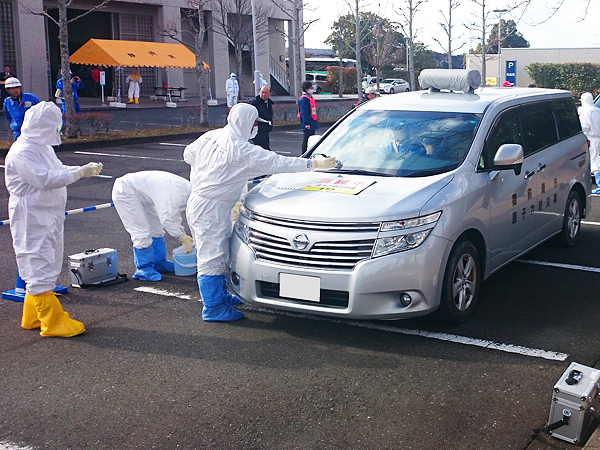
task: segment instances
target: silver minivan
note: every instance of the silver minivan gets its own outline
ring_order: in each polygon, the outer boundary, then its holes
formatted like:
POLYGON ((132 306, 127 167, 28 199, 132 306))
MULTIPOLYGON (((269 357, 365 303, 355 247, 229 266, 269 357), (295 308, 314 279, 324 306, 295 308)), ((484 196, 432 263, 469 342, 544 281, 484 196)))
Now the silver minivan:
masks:
POLYGON ((306 157, 335 156, 344 166, 329 171, 274 175, 248 193, 235 224, 230 249, 230 266, 233 291, 249 304, 291 311, 355 319, 397 319, 434 313, 447 323, 459 323, 471 317, 482 281, 514 259, 554 236, 565 245, 575 245, 581 220, 585 216, 591 184, 588 144, 580 126, 574 101, 569 91, 528 88, 486 87, 469 92, 458 92, 441 77, 437 86, 433 75, 430 89, 372 100, 344 116, 307 152, 306 157))

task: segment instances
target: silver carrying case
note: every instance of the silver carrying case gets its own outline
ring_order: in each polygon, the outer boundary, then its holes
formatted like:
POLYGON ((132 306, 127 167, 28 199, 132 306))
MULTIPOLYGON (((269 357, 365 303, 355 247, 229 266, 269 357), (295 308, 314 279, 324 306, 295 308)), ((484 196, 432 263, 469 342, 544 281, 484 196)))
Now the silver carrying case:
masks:
POLYGON ((582 443, 582 436, 587 438, 587 434, 591 431, 590 426, 596 417, 600 401, 599 393, 600 385, 600 371, 596 369, 573 362, 563 374, 554 387, 552 402, 547 429, 553 426, 557 427, 548 431, 552 436, 578 445, 582 443))
POLYGON ((101 248, 99 249, 94 249, 68 256, 70 284, 75 287, 85 287, 93 285, 99 285, 119 279, 117 259, 117 250, 108 248, 101 248))

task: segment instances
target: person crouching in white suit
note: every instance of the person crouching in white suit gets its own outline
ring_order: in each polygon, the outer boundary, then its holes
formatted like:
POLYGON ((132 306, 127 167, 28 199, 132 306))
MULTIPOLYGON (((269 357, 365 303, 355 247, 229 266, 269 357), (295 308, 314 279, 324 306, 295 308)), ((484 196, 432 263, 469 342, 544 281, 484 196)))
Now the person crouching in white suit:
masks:
POLYGON ((164 238, 165 230, 172 236, 179 239, 184 248, 185 254, 193 251, 193 239, 185 233, 182 223, 182 218, 191 189, 190 181, 177 175, 161 171, 142 171, 127 174, 115 180, 112 192, 112 199, 118 214, 125 228, 130 234, 133 244, 134 259, 136 270, 132 278, 148 281, 158 281, 162 279, 161 273, 174 272, 174 263, 168 260, 164 238))
POLYGON ((324 169, 333 168, 337 162, 335 158, 325 158, 318 160, 282 156, 247 141, 256 135, 258 110, 249 104, 241 103, 232 107, 225 127, 205 133, 184 149, 184 159, 191 167, 192 192, 188 200, 186 214, 197 249, 197 278, 203 305, 202 317, 204 321, 231 321, 241 319, 245 316, 232 306, 241 303, 240 299, 228 292, 226 276, 229 242, 232 230, 231 213, 249 179, 266 174, 309 171, 313 169, 324 169))
POLYGON ((10 226, 19 274, 26 283, 26 289, 21 326, 26 329, 40 328, 41 336, 70 337, 83 333, 85 329, 84 324, 69 317, 53 292, 63 264, 65 206, 67 198, 66 186, 82 178, 98 175, 102 169, 102 163, 89 163, 84 166, 65 166, 57 157, 51 145, 61 144, 60 131, 62 124, 62 112, 56 105, 50 102, 41 102, 26 111, 20 137, 11 147, 5 160, 5 180, 9 196, 9 210, 10 226))

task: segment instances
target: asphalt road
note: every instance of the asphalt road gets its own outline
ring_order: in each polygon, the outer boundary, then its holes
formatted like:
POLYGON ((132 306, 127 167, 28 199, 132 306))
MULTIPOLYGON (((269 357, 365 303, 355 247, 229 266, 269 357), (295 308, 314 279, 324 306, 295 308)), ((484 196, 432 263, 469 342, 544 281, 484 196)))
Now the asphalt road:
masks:
MULTIPOLYGON (((548 242, 526 255, 523 260, 571 265, 562 267, 514 261, 483 283, 479 307, 468 323, 446 328, 424 318, 399 321, 343 321, 242 307, 247 319, 233 323, 203 323, 195 277, 166 276, 158 283, 133 281, 115 286, 84 290, 72 288, 63 307, 86 325, 86 334, 70 339, 41 338, 37 331, 20 329, 22 303, 0 300, 0 449, 272 449, 405 449, 566 450, 578 447, 546 436, 531 439, 531 430, 547 423, 553 386, 572 361, 594 367, 600 356, 599 302, 600 200, 592 198, 593 210, 582 227, 579 245, 568 250, 548 242)), ((114 178, 138 170, 163 170, 187 177, 190 169, 182 160, 183 140, 58 154, 65 165, 102 161, 104 178, 82 179, 68 188, 68 210, 108 202, 114 178)), ((65 218, 65 269, 58 282, 67 285, 66 256, 92 248, 108 247, 118 249, 119 271, 131 276, 134 270, 131 242, 113 207, 65 218)), ((0 285, 3 290, 13 288, 16 269, 8 226, 0 226, 0 285)), ((300 154, 300 131, 272 132, 273 149, 294 156, 300 154)), ((7 218, 7 192, 0 188, 0 220, 7 218)), ((180 244, 174 239, 166 237, 169 250, 180 244)))

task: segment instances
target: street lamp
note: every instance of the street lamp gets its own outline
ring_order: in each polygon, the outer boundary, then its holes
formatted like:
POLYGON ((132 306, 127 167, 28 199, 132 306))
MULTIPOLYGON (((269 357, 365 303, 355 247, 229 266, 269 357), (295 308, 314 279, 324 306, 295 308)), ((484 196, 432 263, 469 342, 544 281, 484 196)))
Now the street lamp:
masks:
POLYGON ((258 67, 257 44, 256 22, 255 5, 254 0, 251 1, 252 15, 253 38, 254 56, 254 64, 255 68, 254 73, 254 79, 255 95, 258 96, 261 87, 260 74, 258 67))
POLYGON ((498 15, 499 22, 498 25, 498 35, 497 33, 498 41, 498 56, 497 61, 498 67, 497 74, 498 74, 497 78, 497 82, 496 84, 498 88, 500 86, 501 70, 501 18, 502 14, 508 12, 508 10, 506 9, 496 9, 492 11, 499 14, 498 15))

